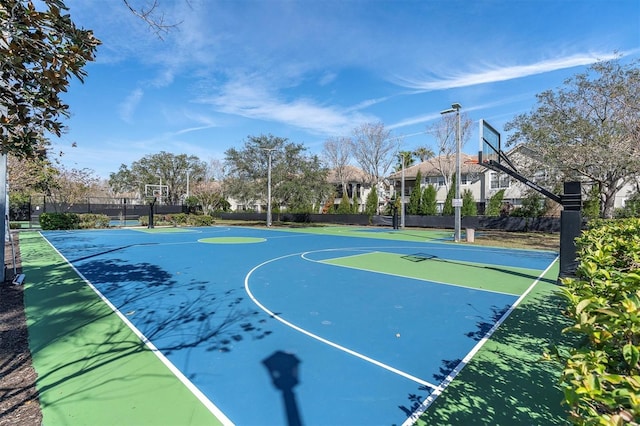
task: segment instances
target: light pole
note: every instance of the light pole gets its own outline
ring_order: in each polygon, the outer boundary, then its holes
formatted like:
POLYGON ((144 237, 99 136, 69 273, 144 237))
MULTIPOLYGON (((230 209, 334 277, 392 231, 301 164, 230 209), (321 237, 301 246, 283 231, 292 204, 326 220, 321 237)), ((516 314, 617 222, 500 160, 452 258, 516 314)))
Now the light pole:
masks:
POLYGON ((405 205, 404 201, 405 191, 405 154, 403 151, 400 156, 401 160, 401 167, 402 171, 401 176, 401 226, 400 224, 401 229, 405 229, 405 205))
POLYGON ((457 117, 456 136, 456 172, 455 199, 453 200, 453 204, 455 211, 454 234, 454 242, 460 242, 461 225, 461 211, 462 201, 460 197, 460 184, 461 178, 460 174, 461 164, 461 120, 460 113, 461 105, 458 103, 453 103, 451 108, 440 112, 442 115, 455 112, 457 117))
POLYGON ((271 227, 272 223, 272 217, 271 194, 271 180, 272 158, 272 152, 275 151, 275 148, 263 148, 268 154, 268 173, 267 204, 267 219, 266 223, 267 227, 271 227))

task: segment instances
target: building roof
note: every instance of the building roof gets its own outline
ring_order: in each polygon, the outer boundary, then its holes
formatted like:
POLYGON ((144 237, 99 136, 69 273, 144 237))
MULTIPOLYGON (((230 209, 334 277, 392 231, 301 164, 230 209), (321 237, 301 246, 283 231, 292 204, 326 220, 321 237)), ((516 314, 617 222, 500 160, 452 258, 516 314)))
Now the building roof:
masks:
MULTIPOLYGON (((346 179, 346 183, 353 182, 358 183, 362 183, 366 182, 370 179, 368 175, 361 169, 357 167, 350 165, 344 167, 343 175, 346 179)), ((334 184, 338 184, 342 183, 338 177, 337 169, 329 169, 327 176, 327 182, 334 184)))
MULTIPOLYGON (((406 168, 404 172, 405 178, 415 178, 419 170, 423 178, 424 177, 435 177, 442 176, 441 170, 455 170, 455 155, 448 158, 444 155, 439 157, 435 157, 425 161, 406 168)), ((482 173, 487 169, 483 166, 477 164, 478 157, 466 154, 461 154, 461 173, 482 173), (476 163, 471 163, 475 161, 476 163)), ((402 175, 402 171, 398 171, 389 176, 390 179, 400 179, 402 175)))

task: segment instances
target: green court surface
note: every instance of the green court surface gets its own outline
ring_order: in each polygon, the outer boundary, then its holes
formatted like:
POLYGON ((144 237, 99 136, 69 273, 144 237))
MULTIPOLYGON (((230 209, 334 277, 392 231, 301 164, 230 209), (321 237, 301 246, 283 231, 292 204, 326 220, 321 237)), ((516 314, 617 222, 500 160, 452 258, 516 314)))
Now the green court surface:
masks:
POLYGON ((539 271, 510 267, 502 267, 498 268, 470 262, 442 260, 428 255, 419 253, 409 256, 399 255, 394 253, 375 252, 323 261, 324 263, 411 278, 451 284, 480 289, 517 295, 522 294, 539 275, 539 271), (452 269, 450 264, 455 264, 456 268, 452 269))
POLYGON ((125 324, 38 234, 22 232, 20 236, 20 245, 23 262, 23 270, 27 277, 24 293, 30 345, 34 366, 38 374, 37 385, 45 425, 213 425, 220 424, 214 416, 174 374, 125 324))
POLYGON ((557 385, 559 377, 559 367, 551 362, 542 360, 542 352, 552 344, 565 349, 569 349, 572 338, 561 334, 561 330, 571 324, 560 313, 560 307, 563 303, 557 285, 553 283, 559 274, 558 262, 544 277, 550 280, 541 280, 454 380, 421 417, 416 424, 422 426, 441 424, 460 425, 569 425, 567 412, 561 404, 564 395, 557 385))

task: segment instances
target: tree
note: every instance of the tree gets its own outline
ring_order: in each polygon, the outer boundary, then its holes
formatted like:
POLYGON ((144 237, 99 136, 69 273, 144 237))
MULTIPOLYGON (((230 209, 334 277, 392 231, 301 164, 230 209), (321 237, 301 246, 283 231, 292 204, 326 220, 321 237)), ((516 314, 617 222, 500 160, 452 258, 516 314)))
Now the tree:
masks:
POLYGON ((162 185, 167 187, 166 198, 164 202, 175 205, 180 203, 186 194, 187 174, 191 185, 203 180, 205 175, 206 164, 197 157, 184 154, 177 155, 161 151, 160 153, 148 155, 132 163, 130 168, 122 163, 118 172, 110 174, 109 185, 116 194, 134 193, 141 198, 145 195, 145 185, 162 185))
POLYGON ((55 177, 59 172, 46 157, 42 158, 38 157, 22 159, 12 155, 8 155, 7 160, 7 170, 9 189, 11 193, 21 193, 27 196, 36 193, 40 193, 49 194, 55 177))
POLYGON ((3 0, 0 6, 0 68, 2 72, 0 88, 1 153, 11 153, 19 158, 43 156, 49 143, 44 137, 47 132, 60 137, 64 129, 61 117, 70 117, 69 106, 64 103, 59 94, 68 90, 70 80, 73 76, 83 82, 86 72, 83 68, 89 62, 94 60, 96 49, 100 42, 91 31, 77 28, 67 13, 68 9, 62 0, 41 0, 42 7, 38 11, 31 0, 3 0))
POLYGON ((400 151, 398 154, 398 161, 395 167, 395 171, 397 172, 402 170, 403 168, 403 164, 405 169, 409 168, 415 162, 414 157, 414 153, 410 151, 400 151))
POLYGON ((365 123, 353 130, 352 148, 356 161, 369 177, 372 185, 379 183, 388 172, 395 158, 395 154, 399 145, 399 139, 396 137, 392 137, 390 131, 386 129, 383 124, 379 123, 365 123))
MULTIPOLYGON (((457 114, 445 114, 435 123, 427 128, 427 132, 436 139, 436 150, 437 156, 434 161, 435 167, 443 177, 445 181, 445 186, 450 190, 451 182, 451 177, 455 175, 456 164, 455 159, 457 151, 457 135, 458 121, 457 114)), ((471 127, 472 121, 465 112, 460 114, 461 140, 460 144, 462 149, 469 139, 471 132, 471 127)))
POLYGON ((587 197, 583 202, 582 212, 582 216, 587 219, 590 220, 600 217, 601 208, 600 207, 601 202, 600 197, 600 191, 597 185, 592 185, 588 192, 587 197))
POLYGON ((505 189, 501 189, 489 198, 485 213, 486 216, 500 216, 501 213, 503 200, 505 192, 505 189))
POLYGON ((407 208, 407 213, 412 215, 416 215, 420 213, 421 202, 422 194, 421 182, 422 178, 421 173, 418 169, 416 176, 415 183, 410 194, 409 202, 407 208))
POLYGON ((425 215, 437 215, 437 191, 434 185, 430 184, 425 188, 423 189, 422 196, 421 204, 420 205, 421 209, 420 214, 425 215))
POLYGON ((472 191, 469 189, 465 189, 462 194, 462 201, 463 203, 461 209, 461 216, 477 216, 477 205, 474 198, 472 191))
POLYGON ((566 80, 563 87, 555 91, 549 90, 537 95, 537 107, 530 113, 519 115, 505 126, 505 130, 512 133, 508 140, 508 145, 523 144, 533 152, 539 162, 552 170, 551 176, 559 181, 582 180, 592 182, 599 187, 602 202, 600 214, 605 218, 612 218, 616 194, 640 172, 640 98, 640 72, 638 60, 624 66, 618 59, 595 63, 584 72, 566 80))
POLYGON ((56 175, 50 188, 50 195, 54 197, 55 202, 58 206, 62 204, 69 206, 80 203, 87 203, 87 198, 97 193, 100 180, 92 170, 86 168, 82 169, 67 169, 61 166, 57 171, 56 175))
POLYGON ((343 189, 343 193, 347 193, 347 185, 350 177, 349 170, 349 164, 351 156, 351 149, 352 145, 350 139, 343 137, 331 138, 326 140, 323 145, 323 152, 322 157, 329 169, 333 169, 343 189))
POLYGON ((640 192, 635 192, 627 199, 623 208, 616 210, 616 218, 631 218, 633 217, 640 218, 640 192))
POLYGON ((534 191, 529 191, 527 195, 522 199, 522 204, 518 207, 509 212, 509 216, 517 217, 536 218, 544 215, 546 209, 546 205, 545 200, 538 192, 534 191))
POLYGON ((348 196, 346 192, 345 192, 341 198, 341 200, 338 206, 336 213, 339 214, 351 214, 352 210, 351 203, 348 196))
POLYGON ((211 214, 217 211, 226 211, 229 207, 229 203, 226 199, 221 182, 210 180, 203 180, 199 182, 196 182, 191 188, 190 192, 196 199, 199 206, 201 207, 204 214, 211 214))
POLYGON ((421 161, 419 162, 424 162, 431 158, 435 157, 435 153, 434 152, 431 148, 427 147, 419 147, 414 150, 413 155, 414 155, 421 161))
POLYGON ((379 201, 376 187, 374 186, 371 190, 367 196, 365 203, 365 213, 370 217, 378 213, 378 207, 379 201))
POLYGON ((454 215, 455 211, 453 205, 453 200, 455 196, 456 177, 454 173, 451 179, 451 184, 449 187, 443 207, 442 214, 446 216, 454 215))
POLYGON ((164 14, 158 10, 158 0, 152 0, 150 4, 145 2, 145 6, 136 7, 134 4, 134 0, 122 0, 125 5, 134 15, 143 20, 156 35, 158 37, 162 40, 162 34, 169 32, 170 29, 177 27, 180 23, 166 23, 164 14))
POLYGON ((268 157, 270 151, 272 166, 272 204, 285 207, 290 211, 302 212, 317 211, 322 202, 332 193, 333 187, 326 182, 327 172, 317 156, 305 154, 306 149, 303 145, 290 142, 286 139, 269 135, 249 136, 245 141, 243 149, 230 148, 225 153, 225 163, 229 171, 227 180, 228 184, 228 194, 246 205, 251 205, 256 203, 267 204, 268 157))

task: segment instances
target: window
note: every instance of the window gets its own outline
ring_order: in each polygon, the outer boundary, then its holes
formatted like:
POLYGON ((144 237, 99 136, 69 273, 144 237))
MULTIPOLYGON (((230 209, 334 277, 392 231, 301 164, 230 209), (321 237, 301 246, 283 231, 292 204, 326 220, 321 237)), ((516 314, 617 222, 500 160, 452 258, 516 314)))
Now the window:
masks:
POLYGON ((445 185, 445 182, 444 177, 440 176, 436 177, 429 177, 428 179, 428 183, 437 187, 440 187, 445 185))
POLYGON ((490 189, 495 189, 510 188, 510 177, 506 174, 494 172, 491 172, 490 179, 490 189))

